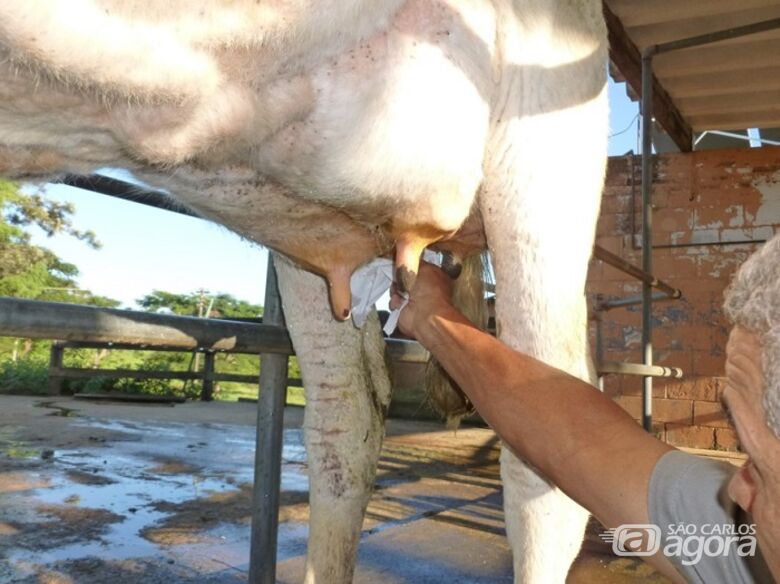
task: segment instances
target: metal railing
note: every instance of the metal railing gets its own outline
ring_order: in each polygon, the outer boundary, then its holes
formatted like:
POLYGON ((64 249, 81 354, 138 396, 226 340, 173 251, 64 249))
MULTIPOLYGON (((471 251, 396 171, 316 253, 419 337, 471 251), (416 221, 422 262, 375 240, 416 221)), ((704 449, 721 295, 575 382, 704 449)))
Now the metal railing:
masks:
MULTIPOLYGON (((49 395, 62 395, 65 379, 102 378, 148 380, 153 379, 187 381, 197 381, 201 382, 200 401, 213 401, 215 392, 215 384, 219 382, 231 382, 249 384, 258 384, 259 373, 247 374, 220 373, 216 371, 216 353, 212 351, 203 351, 203 367, 191 370, 137 369, 117 368, 111 369, 101 368, 96 364, 93 368, 63 366, 65 349, 87 349, 104 350, 182 352, 178 349, 149 347, 139 347, 114 343, 70 342, 54 341, 50 349, 50 363, 48 373, 49 395)), ((287 378, 287 387, 302 387, 301 378, 287 378)), ((85 397, 89 394, 81 394, 77 397, 85 397)))
MULTIPOLYGON (((283 416, 287 385, 287 360, 294 352, 282 318, 273 261, 269 261, 265 307, 266 323, 261 324, 168 315, 12 298, 0 298, 0 336, 32 338, 65 341, 62 347, 96 345, 123 348, 186 351, 197 351, 213 355, 217 352, 260 354, 259 398, 257 408, 258 415, 252 515, 252 538, 249 582, 267 584, 275 583, 276 542, 280 480, 283 416)), ((429 359, 429 353, 416 342, 386 338, 387 354, 393 361, 423 363, 429 359)), ((61 376, 71 375, 62 365, 61 350, 52 364, 54 372, 61 376)), ((120 371, 124 375, 131 375, 132 371, 120 371)))

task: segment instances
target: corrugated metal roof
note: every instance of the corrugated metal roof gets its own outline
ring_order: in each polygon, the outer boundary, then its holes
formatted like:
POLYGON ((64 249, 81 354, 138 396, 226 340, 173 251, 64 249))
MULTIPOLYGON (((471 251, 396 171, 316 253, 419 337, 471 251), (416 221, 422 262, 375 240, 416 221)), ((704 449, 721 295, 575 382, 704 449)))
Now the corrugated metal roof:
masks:
MULTIPOLYGON (((652 60, 657 80, 666 91, 684 120, 696 131, 780 127, 780 29, 658 55, 652 60)), ((605 4, 620 21, 629 39, 641 51, 648 46, 769 20, 780 18, 780 0, 605 0, 605 4)), ((630 80, 631 76, 624 71, 625 77, 630 80)))

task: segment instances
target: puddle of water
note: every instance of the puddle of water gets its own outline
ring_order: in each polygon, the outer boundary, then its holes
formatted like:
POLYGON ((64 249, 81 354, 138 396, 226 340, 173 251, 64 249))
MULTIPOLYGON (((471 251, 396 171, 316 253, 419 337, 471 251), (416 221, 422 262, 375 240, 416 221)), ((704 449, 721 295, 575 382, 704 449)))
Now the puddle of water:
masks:
MULTIPOLYGON (((169 423, 164 425, 129 422, 118 420, 78 420, 77 425, 131 434, 141 439, 134 444, 124 442, 121 448, 151 456, 187 459, 187 463, 208 469, 209 476, 230 474, 236 484, 252 483, 254 474, 255 429, 251 427, 209 423, 195 425, 191 424, 169 423), (156 438, 151 449, 148 440, 150 436, 156 438)), ((282 490, 308 492, 309 486, 303 432, 300 428, 284 429, 282 460, 283 464, 281 486, 282 490)))
MULTIPOLYGON (((58 450, 46 472, 51 486, 21 493, 10 493, 0 505, 0 512, 7 505, 32 509, 39 505, 65 505, 104 509, 123 517, 122 521, 106 525, 100 538, 46 550, 12 549, 6 557, 18 566, 25 562, 43 564, 92 556, 119 560, 149 556, 191 557, 192 563, 209 561, 222 570, 227 565, 240 569, 248 562, 249 530, 247 525, 222 524, 212 530, 196 532, 212 542, 165 546, 152 543, 139 534, 145 529, 157 525, 171 513, 154 509, 157 502, 181 503, 216 493, 236 492, 242 484, 251 483, 253 476, 255 433, 253 428, 218 424, 152 424, 80 418, 72 423, 77 426, 117 431, 133 436, 128 440, 120 440, 74 450, 58 450), (160 458, 181 461, 178 472, 161 473, 160 458), (72 476, 96 476, 95 481, 83 480, 75 481, 72 476)), ((282 489, 288 491, 307 491, 309 487, 302 429, 285 429, 284 436, 282 489)), ((305 524, 287 524, 279 527, 280 557, 291 557, 305 552, 307 529, 305 524)), ((30 456, 40 456, 40 451, 28 448, 30 456)), ((20 453, 26 449, 19 445, 20 453)))
POLYGON ((56 401, 44 401, 42 402, 37 402, 34 407, 51 409, 53 411, 47 414, 48 416, 67 417, 78 417, 81 415, 74 409, 56 405, 56 401))
POLYGON ((88 449, 81 451, 59 451, 57 458, 58 467, 94 467, 94 460, 85 463, 84 458, 99 459, 102 464, 98 465, 101 477, 115 482, 108 484, 82 484, 69 480, 66 473, 58 473, 51 487, 36 490, 33 497, 18 497, 19 503, 29 506, 48 505, 76 505, 84 507, 105 509, 124 517, 121 522, 108 525, 99 540, 78 543, 48 550, 17 550, 10 554, 13 560, 46 563, 95 555, 105 559, 123 559, 153 555, 158 552, 157 546, 143 538, 140 533, 143 528, 156 523, 168 514, 153 509, 153 503, 160 501, 178 503, 201 497, 213 491, 232 491, 237 489, 223 480, 188 475, 154 475, 148 472, 149 461, 135 456, 109 453, 88 449))
POLYGON ((173 560, 178 565, 183 565, 203 573, 216 572, 221 571, 228 567, 240 572, 248 571, 250 540, 249 530, 244 526, 238 526, 227 524, 223 524, 213 529, 200 533, 198 543, 187 543, 166 547, 164 553, 166 557, 173 560))

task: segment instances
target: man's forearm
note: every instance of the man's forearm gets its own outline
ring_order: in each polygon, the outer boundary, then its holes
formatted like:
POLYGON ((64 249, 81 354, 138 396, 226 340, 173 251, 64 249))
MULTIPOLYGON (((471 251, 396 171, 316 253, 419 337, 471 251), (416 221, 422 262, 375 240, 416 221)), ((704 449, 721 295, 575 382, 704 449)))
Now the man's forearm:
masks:
POLYGON ((670 448, 643 432, 625 412, 589 384, 512 349, 476 328, 453 308, 427 319, 417 332, 417 339, 428 348, 471 399, 483 417, 514 451, 537 468, 568 494, 599 517, 606 524, 628 521, 647 521, 646 498, 648 480, 657 459, 670 448))

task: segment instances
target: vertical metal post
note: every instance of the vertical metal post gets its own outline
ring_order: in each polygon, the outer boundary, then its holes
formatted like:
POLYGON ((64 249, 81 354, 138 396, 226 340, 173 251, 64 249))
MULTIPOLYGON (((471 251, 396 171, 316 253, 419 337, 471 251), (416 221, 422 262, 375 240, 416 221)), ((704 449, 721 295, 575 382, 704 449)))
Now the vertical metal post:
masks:
MULTIPOLYGON (((600 367, 604 360, 603 341, 603 316, 601 306, 601 297, 599 296, 595 304, 594 311, 594 319, 596 323, 596 331, 595 335, 596 347, 596 361, 597 367, 600 367)), ((604 375, 599 374, 597 380, 597 386, 600 392, 604 392, 604 375)))
POLYGON ((201 395, 201 401, 212 401, 214 392, 215 357, 215 352, 206 352, 204 356, 204 365, 201 395))
MULTIPOLYGON (((262 354, 261 358, 260 387, 257 415, 257 439, 256 444, 249 575, 248 584, 275 584, 282 447, 283 443, 283 418, 288 368, 288 355, 262 354)), ((263 321, 266 324, 285 326, 272 254, 269 253, 263 321)))
POLYGON ((59 342, 55 341, 51 344, 50 354, 50 358, 48 376, 48 391, 49 395, 56 395, 58 396, 62 394, 63 384, 64 379, 60 373, 63 363, 64 348, 59 342))
MULTIPOLYGON (((652 164, 653 86, 652 53, 648 52, 643 53, 642 62, 642 188, 642 270, 648 274, 652 274, 652 164)), ((652 330, 652 288, 649 282, 643 281, 642 286, 642 335, 643 363, 648 366, 653 364, 652 330)), ((648 432, 652 431, 652 407, 653 377, 643 376, 643 397, 642 420, 643 428, 648 432)))

